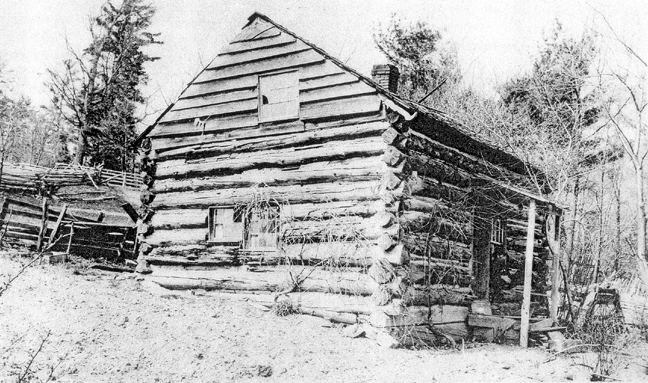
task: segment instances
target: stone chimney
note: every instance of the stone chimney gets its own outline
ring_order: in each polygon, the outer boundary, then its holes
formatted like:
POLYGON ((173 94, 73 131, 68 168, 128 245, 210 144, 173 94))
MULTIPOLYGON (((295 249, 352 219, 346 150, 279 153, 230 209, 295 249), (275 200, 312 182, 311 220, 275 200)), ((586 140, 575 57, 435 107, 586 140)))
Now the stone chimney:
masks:
POLYGON ((397 67, 391 64, 378 64, 374 65, 371 73, 373 80, 381 86, 391 92, 396 93, 398 89, 399 69, 398 71, 397 67))

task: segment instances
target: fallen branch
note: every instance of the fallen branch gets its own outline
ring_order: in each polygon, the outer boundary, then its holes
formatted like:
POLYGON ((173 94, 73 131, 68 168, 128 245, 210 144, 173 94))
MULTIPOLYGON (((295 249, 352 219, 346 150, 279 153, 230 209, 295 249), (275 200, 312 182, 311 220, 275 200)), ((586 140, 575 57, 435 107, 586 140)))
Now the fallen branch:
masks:
POLYGON ((19 383, 23 382, 26 377, 28 374, 35 359, 42 350, 47 340, 51 334, 51 331, 48 331, 48 332, 41 342, 39 347, 37 351, 31 356, 30 360, 25 369, 24 373, 18 378, 17 382, 19 383))
POLYGON ((10 278, 4 285, 5 286, 0 287, 0 296, 9 289, 12 283, 28 268, 33 265, 36 261, 41 259, 43 254, 39 254, 39 255, 35 257, 29 262, 20 269, 17 274, 10 278))

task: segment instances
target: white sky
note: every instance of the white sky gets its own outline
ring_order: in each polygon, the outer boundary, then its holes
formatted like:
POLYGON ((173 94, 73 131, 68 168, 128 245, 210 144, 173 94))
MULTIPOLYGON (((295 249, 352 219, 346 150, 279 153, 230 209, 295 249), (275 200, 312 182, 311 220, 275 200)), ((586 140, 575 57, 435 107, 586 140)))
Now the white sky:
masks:
MULTIPOLYGON (((645 56, 648 12, 648 1, 636 0, 537 0, 273 0, 254 1, 250 0, 150 0, 158 8, 151 31, 163 33, 159 38, 165 43, 148 51, 162 59, 147 66, 151 80, 144 94, 154 95, 153 108, 158 110, 173 102, 189 80, 219 52, 246 22, 249 15, 257 10, 362 72, 368 74, 373 64, 385 61, 374 45, 371 34, 380 25, 387 26, 392 12, 409 21, 425 21, 455 44, 467 84, 491 93, 495 84, 528 69, 542 39, 558 18, 568 32, 576 35, 592 24, 609 34, 602 19, 594 10, 602 12, 618 33, 645 56)), ((87 43, 89 15, 97 15, 104 0, 0 0, 0 59, 13 82, 14 92, 27 96, 37 105, 48 103, 49 95, 44 83, 48 80, 46 68, 58 68, 67 55, 65 39, 79 52, 87 43)))

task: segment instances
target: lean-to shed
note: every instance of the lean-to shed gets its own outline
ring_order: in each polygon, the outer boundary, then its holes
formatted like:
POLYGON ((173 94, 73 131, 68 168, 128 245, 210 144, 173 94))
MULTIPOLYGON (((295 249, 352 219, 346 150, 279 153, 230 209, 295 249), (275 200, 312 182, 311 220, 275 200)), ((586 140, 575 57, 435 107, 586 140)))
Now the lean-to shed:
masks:
MULTIPOLYGON (((265 16, 255 12, 235 39, 193 80, 177 100, 140 137, 143 153, 142 166, 148 188, 142 195, 139 270, 152 272, 160 283, 170 288, 186 285, 214 289, 299 294, 301 309, 321 311, 383 326, 394 324, 433 323, 439 331, 458 337, 467 335, 466 319, 473 299, 489 299, 496 311, 520 311, 526 248, 535 264, 533 286, 538 296, 545 294, 548 273, 545 223, 558 213, 542 196, 531 193, 543 176, 517 158, 475 137, 445 114, 396 96, 397 70, 389 65, 375 66, 370 80, 265 16), (414 319, 403 320, 404 306, 414 319)), ((539 297, 538 307, 546 303, 539 297)))

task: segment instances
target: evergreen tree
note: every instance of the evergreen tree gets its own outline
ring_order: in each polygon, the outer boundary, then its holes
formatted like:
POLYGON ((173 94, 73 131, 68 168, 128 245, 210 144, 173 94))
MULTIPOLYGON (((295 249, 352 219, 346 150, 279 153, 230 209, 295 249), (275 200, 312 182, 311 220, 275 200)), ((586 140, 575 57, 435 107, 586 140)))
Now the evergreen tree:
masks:
POLYGON ((73 58, 65 61, 63 72, 50 71, 51 79, 50 86, 54 108, 58 108, 64 117, 76 130, 77 140, 75 162, 82 164, 103 164, 108 168, 122 170, 132 169, 134 149, 130 146, 136 135, 136 124, 141 120, 137 115, 137 107, 146 101, 138 87, 147 83, 148 77, 143 64, 157 59, 146 54, 143 50, 147 45, 161 43, 155 39, 159 35, 147 31, 151 24, 155 9, 141 0, 126 0, 118 7, 109 2, 102 7, 101 14, 91 22, 90 31, 92 38, 91 44, 79 55, 72 52, 73 58))
POLYGON ((443 108, 447 103, 448 96, 457 86, 461 80, 461 76, 456 51, 445 44, 440 32, 432 29, 424 21, 409 25, 404 25, 402 21, 393 15, 391 21, 387 29, 374 34, 374 41, 379 50, 386 56, 389 61, 399 69, 399 94, 413 101, 419 101, 425 98, 424 103, 437 108, 443 108))

